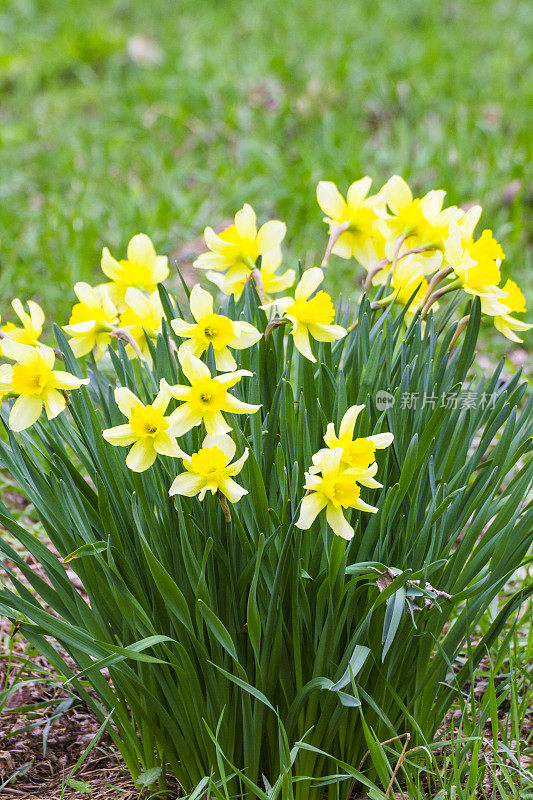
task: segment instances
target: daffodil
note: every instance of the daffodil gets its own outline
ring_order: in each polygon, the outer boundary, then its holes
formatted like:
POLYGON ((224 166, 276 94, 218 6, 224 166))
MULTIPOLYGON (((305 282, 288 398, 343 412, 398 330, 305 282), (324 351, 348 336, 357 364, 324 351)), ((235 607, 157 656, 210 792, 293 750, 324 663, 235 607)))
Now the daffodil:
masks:
POLYGON ((343 513, 345 509, 352 508, 368 512, 375 513, 378 509, 366 503, 360 499, 360 488, 353 470, 347 469, 342 465, 343 449, 339 447, 331 450, 322 451, 320 462, 320 474, 306 473, 305 487, 309 493, 302 500, 299 518, 295 525, 302 529, 308 529, 322 510, 326 508, 326 518, 329 525, 336 534, 348 540, 354 536, 354 530, 345 517, 343 513))
POLYGON ((121 412, 128 418, 128 422, 103 431, 104 438, 112 445, 123 447, 132 445, 125 462, 131 471, 142 472, 152 466, 158 454, 171 457, 180 457, 184 455, 175 438, 176 434, 169 417, 164 416, 171 398, 166 382, 162 379, 159 393, 151 404, 145 405, 126 387, 115 388, 115 400, 121 412))
MULTIPOLYGON (((364 405, 353 405, 346 412, 341 420, 338 437, 335 432, 335 427, 333 423, 328 424, 323 440, 329 449, 342 448, 341 464, 347 468, 356 470, 365 473, 375 462, 375 449, 383 449, 390 446, 394 439, 394 434, 387 432, 373 435, 366 437, 358 437, 354 439, 354 429, 358 416, 365 407, 364 405)), ((374 488, 378 487, 373 484, 374 488)))
MULTIPOLYGON (((406 306, 411 301, 405 315, 406 324, 409 325, 415 314, 421 306, 427 293, 429 286, 428 282, 420 267, 420 263, 416 255, 412 255, 405 258, 398 262, 392 273, 391 280, 391 285, 394 295, 394 301, 403 306, 406 306)), ((438 303, 433 304, 434 309, 438 309, 438 303)))
POLYGON ((14 298, 11 304, 22 324, 21 328, 9 322, 3 326, 2 332, 14 341, 24 344, 35 346, 39 344, 39 338, 42 332, 45 316, 41 307, 35 302, 30 300, 27 302, 28 312, 25 311, 22 303, 18 298, 14 298))
POLYGON ((157 255, 151 239, 145 234, 141 233, 134 236, 130 241, 127 248, 127 259, 118 261, 112 257, 108 248, 104 247, 102 253, 101 266, 104 273, 111 281, 109 288, 111 299, 119 305, 123 302, 127 288, 131 286, 142 289, 151 294, 156 290, 157 284, 165 280, 169 274, 168 260, 166 256, 157 255))
MULTIPOLYGON (((131 334, 145 358, 149 359, 150 353, 146 338, 155 339, 160 331, 164 313, 158 291, 154 291, 151 295, 147 296, 135 287, 127 287, 124 300, 125 309, 120 316, 120 326, 131 334)), ((137 355, 131 347, 127 345, 126 350, 131 355, 137 355)))
POLYGON ((221 435, 208 435, 204 438, 201 449, 190 456, 183 455, 182 460, 186 471, 176 477, 169 491, 169 495, 182 495, 190 497, 197 495, 201 502, 204 498, 207 491, 213 494, 220 491, 231 503, 235 503, 248 492, 232 479, 241 471, 248 456, 248 448, 246 448, 242 456, 234 462, 230 463, 235 454, 236 445, 228 435, 221 435))
POLYGON ((16 342, 6 337, 0 343, 0 350, 4 356, 16 362, 14 366, 0 373, 0 392, 18 395, 10 412, 9 426, 14 432, 22 431, 36 422, 40 416, 44 405, 48 419, 52 419, 64 410, 66 401, 63 391, 79 388, 83 384, 88 384, 89 379, 80 379, 67 372, 53 369, 55 361, 54 350, 44 345, 34 347, 16 342))
POLYGON ((514 331, 525 331, 533 328, 533 324, 528 324, 511 315, 526 312, 526 302, 525 297, 517 284, 509 278, 503 287, 503 291, 506 292, 506 296, 501 299, 501 303, 507 307, 507 313, 494 316, 494 324, 498 331, 511 340, 517 343, 523 342, 514 331))
POLYGON ((319 341, 330 342, 343 338, 347 333, 346 329, 339 325, 332 324, 335 316, 335 310, 330 296, 325 292, 321 290, 311 297, 323 281, 325 273, 317 267, 305 271, 295 290, 295 298, 284 297, 267 304, 262 308, 276 307, 281 310, 286 318, 292 322, 291 334, 293 337, 295 346, 305 357, 315 363, 316 359, 312 352, 309 336, 319 341))
POLYGON ((367 197, 372 182, 370 177, 365 177, 352 183, 348 189, 346 201, 334 183, 329 181, 320 181, 317 187, 317 201, 323 212, 327 215, 324 220, 329 226, 330 233, 339 226, 348 223, 348 227, 339 237, 332 248, 331 252, 345 259, 353 257, 367 269, 384 256, 385 239, 379 227, 380 218, 376 209, 384 209, 385 199, 380 193, 367 197))
POLYGON ((452 267, 464 291, 473 296, 478 296, 482 299, 485 311, 493 316, 507 314, 504 303, 505 291, 498 286, 501 278, 500 264, 505 255, 500 245, 494 238, 490 230, 485 230, 477 241, 467 239, 457 224, 451 224, 449 235, 445 243, 445 263, 452 267))
POLYGON ((462 210, 453 206, 442 210, 443 201, 446 193, 441 190, 433 190, 429 192, 422 198, 414 198, 408 185, 399 175, 394 175, 387 182, 381 191, 391 214, 382 216, 381 230, 386 237, 393 242, 397 241, 400 237, 405 237, 409 242, 410 247, 416 246, 433 245, 440 248, 448 234, 449 224, 460 221, 465 214, 462 210))
POLYGON ((179 357, 188 351, 198 358, 212 345, 214 353, 216 366, 219 371, 232 371, 236 369, 236 362, 229 349, 243 349, 253 346, 261 337, 261 333, 248 322, 234 321, 223 315, 214 313, 213 308, 213 297, 197 283, 193 288, 190 295, 190 311, 196 323, 189 323, 181 319, 176 319, 171 322, 172 328, 178 336, 187 339, 179 347, 178 353, 179 357))
MULTIPOLYGON (((267 253, 262 260, 261 267, 258 272, 264 295, 266 299, 285 290, 294 284, 296 274, 293 269, 289 269, 282 273, 276 271, 282 258, 273 258, 267 253)), ((244 266, 236 266, 231 268, 225 273, 220 273, 213 271, 208 271, 205 276, 225 294, 232 295, 238 300, 242 293, 246 283, 251 277, 251 270, 244 266)))
POLYGON ((78 359, 93 350, 97 359, 101 358, 111 340, 111 334, 118 323, 117 309, 111 300, 105 286, 92 287, 84 282, 77 282, 74 287, 74 291, 79 301, 73 306, 69 323, 63 328, 70 337, 69 344, 74 354, 78 359))
POLYGON ((286 233, 286 225, 278 220, 272 220, 264 224, 258 231, 255 212, 249 204, 244 204, 243 208, 235 215, 234 224, 227 228, 218 235, 208 226, 204 232, 205 241, 209 251, 199 256, 194 263, 195 268, 222 271, 237 267, 246 269, 248 273, 255 268, 257 259, 261 254, 263 263, 274 271, 281 262, 281 252, 280 245, 286 233))
POLYGON ((208 434, 215 435, 226 433, 232 428, 225 420, 222 412, 240 414, 249 414, 257 412, 261 406, 245 403, 229 393, 229 389, 237 384, 243 376, 252 376, 251 372, 244 370, 233 371, 213 378, 207 366, 189 351, 185 351, 179 358, 183 372, 190 385, 181 385, 169 386, 168 390, 172 397, 182 401, 182 405, 172 412, 170 419, 175 435, 182 435, 203 421, 208 434))

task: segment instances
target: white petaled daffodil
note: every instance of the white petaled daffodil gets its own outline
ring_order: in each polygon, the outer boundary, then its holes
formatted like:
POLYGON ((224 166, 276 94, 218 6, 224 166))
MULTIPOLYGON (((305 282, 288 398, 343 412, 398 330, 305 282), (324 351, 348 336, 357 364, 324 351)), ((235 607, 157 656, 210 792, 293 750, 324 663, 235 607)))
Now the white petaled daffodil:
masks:
POLYGON ((230 394, 228 390, 239 382, 243 376, 249 376, 253 374, 246 370, 239 370, 212 377, 208 367, 188 350, 179 358, 184 375, 191 384, 168 386, 170 395, 183 403, 170 416, 171 423, 176 435, 180 436, 203 422, 208 434, 213 435, 226 433, 232 428, 225 420, 222 412, 240 414, 249 414, 257 412, 261 406, 246 403, 230 394))
POLYGON ((162 379, 159 393, 151 404, 145 405, 127 387, 120 387, 115 390, 115 400, 121 412, 128 418, 128 422, 103 431, 103 436, 111 445, 123 447, 132 446, 125 461, 128 468, 136 472, 146 471, 154 462, 158 454, 171 457, 180 457, 184 455, 175 438, 176 434, 171 423, 170 417, 165 417, 165 412, 171 399, 166 382, 162 379))
POLYGON ((183 455, 182 460, 186 471, 176 477, 169 491, 169 495, 182 495, 190 497, 197 495, 200 501, 204 499, 206 492, 210 491, 213 494, 220 491, 231 503, 235 503, 248 492, 232 479, 241 471, 248 456, 248 448, 246 448, 242 456, 234 462, 230 463, 235 454, 236 446, 230 436, 223 435, 207 435, 204 439, 201 449, 190 456, 183 455))
POLYGON ((358 417, 365 407, 364 405, 353 405, 347 410, 342 419, 339 428, 339 434, 336 435, 334 423, 329 423, 323 440, 329 449, 342 448, 341 464, 348 468, 365 473, 375 461, 375 450, 390 447, 395 437, 390 431, 365 437, 354 438, 354 429, 358 417))
POLYGON ((84 282, 77 282, 74 286, 74 290, 79 302, 73 306, 69 323, 62 328, 70 337, 69 344, 74 354, 78 359, 93 350, 96 359, 101 359, 111 340, 111 334, 118 324, 118 315, 116 307, 109 297, 107 287, 103 286, 92 287, 84 282))
POLYGON ((10 412, 9 427, 16 432, 24 430, 39 420, 44 405, 48 419, 52 419, 64 410, 67 402, 63 392, 79 388, 83 384, 89 383, 89 379, 81 379, 63 370, 54 370, 55 356, 54 350, 44 345, 36 347, 15 342, 6 337, 0 343, 0 350, 4 356, 16 362, 13 366, 9 366, 0 372, 0 393, 18 395, 10 412))
POLYGON ((372 182, 370 177, 365 177, 352 183, 348 189, 346 199, 341 194, 334 183, 330 181, 320 181, 316 190, 318 205, 327 216, 323 219, 329 226, 330 233, 340 225, 348 224, 347 228, 339 237, 333 246, 331 252, 345 259, 353 257, 368 269, 378 260, 384 257, 385 238, 379 227, 379 216, 376 209, 383 210, 386 200, 380 193, 367 197, 372 182))
POLYGON ((28 312, 25 311, 22 303, 19 298, 14 298, 11 303, 12 307, 22 324, 21 328, 10 322, 6 323, 2 328, 2 332, 12 340, 24 344, 34 346, 40 345, 39 338, 42 332, 45 319, 44 313, 42 309, 38 304, 31 300, 27 301, 28 312))
POLYGON ((321 290, 312 296, 324 279, 324 274, 321 268, 316 267, 305 270, 295 290, 295 298, 283 297, 261 307, 265 309, 272 307, 279 309, 292 324, 291 334, 294 340, 294 344, 301 354, 311 361, 317 362, 311 348, 309 337, 322 342, 332 342, 343 338, 348 331, 340 325, 332 324, 335 317, 335 311, 330 295, 321 290))
POLYGON ((343 512, 347 509, 352 508, 372 513, 377 512, 377 508, 369 505, 360 499, 360 490, 354 470, 346 469, 341 462, 343 451, 341 447, 321 451, 319 464, 314 466, 320 466, 320 474, 307 472, 305 484, 308 494, 302 499, 299 518, 295 525, 302 529, 308 529, 321 511, 325 509, 327 522, 335 534, 347 540, 353 538, 354 530, 345 517, 343 512))
POLYGON ((128 287, 133 286, 144 290, 151 294, 156 290, 157 284, 165 280, 169 274, 168 260, 167 256, 158 255, 151 240, 146 234, 141 233, 134 236, 130 241, 127 248, 127 259, 118 261, 112 257, 107 247, 103 247, 101 263, 102 272, 112 281, 108 286, 111 299, 117 304, 122 305, 128 287))
POLYGON ((197 283, 193 288, 190 295, 190 311, 196 323, 189 323, 181 319, 174 319, 170 324, 177 335, 187 340, 179 346, 178 355, 181 356, 188 352, 197 357, 206 352, 211 344, 214 352, 216 368, 220 371, 234 371, 237 366, 234 358, 229 349, 243 349, 253 346, 261 337, 261 333, 250 323, 242 321, 234 321, 223 315, 214 313, 213 308, 213 297, 197 283))
MULTIPOLYGON (((146 337, 155 340, 160 332, 164 313, 159 294, 157 290, 148 296, 135 287, 128 287, 124 299, 125 309, 120 316, 120 327, 126 330, 136 342, 145 359, 150 360, 150 352, 146 337)), ((131 358, 138 355, 131 346, 127 344, 126 350, 131 358)))

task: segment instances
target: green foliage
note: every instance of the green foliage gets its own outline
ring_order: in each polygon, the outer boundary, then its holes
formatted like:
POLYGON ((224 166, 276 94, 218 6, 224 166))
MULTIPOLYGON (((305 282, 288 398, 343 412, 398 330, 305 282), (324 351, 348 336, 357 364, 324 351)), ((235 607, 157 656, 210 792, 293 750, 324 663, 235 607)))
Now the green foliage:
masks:
MULTIPOLYGON (((70 419, 65 414, 16 436, 8 431, 0 444, 0 462, 24 489, 60 559, 2 508, 0 522, 42 565, 48 580, 38 577, 5 539, 0 548, 15 567, 4 567, 9 582, 0 593, 0 612, 19 622, 24 636, 48 658, 103 720, 111 714, 111 734, 134 777, 157 775, 163 789, 165 768, 175 774, 186 793, 212 780, 247 798, 268 796, 258 788, 263 776, 282 798, 321 798, 320 779, 333 785, 329 797, 340 797, 338 768, 352 775, 367 749, 382 784, 390 773, 386 756, 380 759, 378 743, 409 731, 417 743, 429 741, 458 693, 533 586, 514 593, 469 649, 468 664, 457 660, 486 611, 525 556, 533 539, 530 502, 532 407, 518 373, 508 381, 501 378, 501 365, 491 378, 470 379, 481 312, 476 301, 462 344, 450 350, 455 324, 436 331, 432 316, 423 330, 417 317, 405 334, 402 317, 374 313, 363 298, 348 336, 333 345, 321 343, 316 366, 283 344, 283 325, 250 350, 237 351, 239 366, 254 372, 237 387, 243 401, 263 404, 259 414, 230 418, 239 452, 247 445, 251 453, 239 478, 250 493, 233 506, 227 523, 217 498, 169 498, 168 491, 179 462, 161 457, 146 473, 134 474, 125 467, 125 454, 102 439, 102 428, 123 422, 101 368, 90 369, 91 384, 70 395, 70 419), (358 436, 392 430, 395 443, 377 456, 383 489, 371 492, 377 515, 351 512, 355 535, 349 543, 333 535, 320 515, 308 532, 294 526, 303 494, 303 476, 330 420, 338 425, 348 406, 366 404, 358 420, 358 436), (440 397, 464 387, 471 401, 450 410, 438 402, 403 408, 403 393, 440 397), (375 407, 376 392, 389 390, 397 401, 384 412, 375 407), (87 594, 86 601, 67 578, 64 561, 78 574, 87 594), (74 674, 50 641, 58 641, 79 666, 74 674)), ((128 360, 121 342, 112 359, 118 378, 144 401, 151 401, 163 376, 172 384, 183 377, 168 338, 159 336, 152 368, 128 360)), ((230 302, 228 313, 237 320, 241 315, 264 331, 267 321, 251 283, 238 303, 230 302)), ((78 375, 80 368, 59 328, 55 331, 66 369, 78 375)), ((201 433, 195 428, 179 440, 185 452, 197 449, 201 433)))

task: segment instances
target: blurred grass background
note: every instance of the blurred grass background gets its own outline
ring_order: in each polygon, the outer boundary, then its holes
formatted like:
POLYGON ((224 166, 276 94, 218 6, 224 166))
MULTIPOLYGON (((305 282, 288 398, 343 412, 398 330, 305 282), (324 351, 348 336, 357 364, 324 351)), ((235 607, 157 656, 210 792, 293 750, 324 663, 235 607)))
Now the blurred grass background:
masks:
MULTIPOLYGON (((369 173, 379 185, 394 171, 403 174, 418 192, 444 187, 452 204, 483 203, 483 225, 492 228, 508 253, 503 274, 517 276, 533 306, 532 242, 532 82, 533 4, 527 0, 290 0, 193 0, 136 2, 132 0, 5 0, 0 7, 0 296, 3 316, 9 316, 8 301, 13 295, 42 299, 49 316, 64 322, 72 300, 71 285, 77 279, 98 280, 102 245, 121 256, 131 235, 143 230, 152 237, 159 253, 172 253, 249 201, 262 218, 276 216, 287 221, 286 266, 300 257, 309 265, 322 255, 326 230, 314 194, 318 179, 333 179, 344 189, 352 180, 369 173)), ((331 265, 343 281, 353 279, 353 265, 336 259, 331 265)), ((501 338, 498 349, 510 349, 501 338)))

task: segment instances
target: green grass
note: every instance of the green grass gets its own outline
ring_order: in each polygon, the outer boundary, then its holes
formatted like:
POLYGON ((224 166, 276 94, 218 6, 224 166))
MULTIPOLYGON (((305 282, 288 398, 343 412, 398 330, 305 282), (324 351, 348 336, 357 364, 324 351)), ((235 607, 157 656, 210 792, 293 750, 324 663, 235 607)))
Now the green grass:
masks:
MULTIPOLYGON (((533 292, 527 230, 531 228, 531 114, 533 87, 528 74, 533 36, 533 6, 526 0, 486 0, 470 2, 431 0, 319 0, 249 0, 113 1, 81 3, 76 0, 7 0, 0 11, 1 170, 0 199, 0 295, 3 317, 13 294, 43 299, 49 315, 63 321, 73 298, 69 288, 76 279, 97 280, 102 245, 122 254, 129 237, 140 230, 150 233, 160 252, 170 253, 202 232, 204 226, 232 214, 246 199, 264 216, 277 215, 288 222, 287 263, 302 257, 308 265, 316 261, 325 246, 325 232, 314 194, 318 179, 334 179, 344 187, 355 177, 370 173, 378 183, 400 171, 420 191, 443 186, 453 203, 483 202, 485 223, 501 237, 508 255, 505 268, 524 283, 531 304, 533 292), (161 63, 142 67, 127 55, 128 40, 136 34, 151 37, 161 52, 161 63), (512 202, 505 202, 505 188, 514 180, 521 186, 512 202)), ((337 260, 331 263, 343 281, 352 279, 353 265, 337 260)))

